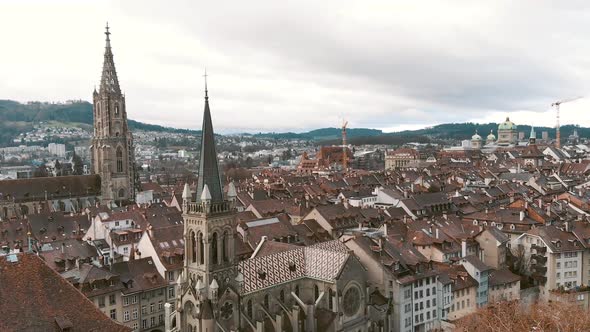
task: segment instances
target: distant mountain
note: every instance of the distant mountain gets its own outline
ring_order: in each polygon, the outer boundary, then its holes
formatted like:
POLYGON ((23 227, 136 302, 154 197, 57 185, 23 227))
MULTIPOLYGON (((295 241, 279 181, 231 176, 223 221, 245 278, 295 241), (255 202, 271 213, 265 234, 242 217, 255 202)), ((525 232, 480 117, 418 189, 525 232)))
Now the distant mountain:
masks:
MULTIPOLYGON (((32 129, 35 123, 51 121, 66 126, 79 126, 90 129, 93 123, 92 106, 88 101, 71 101, 64 103, 31 102, 24 104, 10 100, 0 100, 0 145, 5 145, 11 143, 13 138, 19 134, 32 129)), ((469 139, 477 131, 485 139, 492 129, 496 137, 498 124, 494 123, 447 123, 416 130, 409 130, 392 133, 384 133, 379 129, 359 128, 347 128, 348 143, 356 145, 365 144, 383 144, 396 145, 411 142, 419 142, 423 143, 444 141, 469 139)), ((287 132, 281 133, 273 132, 269 133, 247 134, 257 138, 293 139, 312 140, 321 144, 341 144, 341 128, 322 128, 300 133, 287 132)), ((129 126, 131 130, 138 130, 197 134, 201 131, 172 128, 129 120, 129 126)), ((580 137, 590 137, 590 128, 567 125, 561 128, 562 138, 568 138, 576 128, 580 137)), ((536 127, 537 138, 541 138, 542 132, 547 130, 550 138, 555 138, 555 129, 546 127, 536 127)), ((523 131, 528 138, 531 126, 517 124, 519 132, 523 131)))
MULTIPOLYGON (((253 137, 264 138, 289 139, 325 140, 341 138, 342 133, 342 129, 338 128, 323 128, 301 133, 285 132, 287 133, 262 133, 254 134, 253 137)), ((378 136, 383 134, 382 130, 363 128, 349 128, 347 131, 347 137, 351 138, 356 137, 369 137, 378 136)))
MULTIPOLYGON (((497 138, 498 123, 487 123, 483 124, 475 123, 447 123, 416 130, 409 130, 372 136, 354 137, 348 140, 350 144, 356 145, 369 144, 376 144, 399 145, 410 142, 427 143, 443 142, 451 140, 455 141, 469 139, 477 132, 485 141, 491 130, 497 138)), ((562 139, 566 139, 576 130, 580 137, 590 137, 590 128, 581 127, 573 125, 566 125, 561 127, 561 133, 562 139)), ((547 131, 550 139, 555 139, 555 128, 543 127, 535 127, 536 137, 541 140, 543 131, 547 131)), ((531 126, 527 125, 517 125, 517 131, 524 133, 525 138, 530 137, 531 126)), ((341 144, 341 139, 335 139, 320 141, 319 144, 341 144)))
MULTIPOLYGON (((71 101, 64 103, 54 103, 32 102, 24 104, 10 100, 0 100, 0 144, 4 144, 8 143, 17 135, 28 130, 32 129, 35 123, 52 121, 66 125, 75 125, 79 124, 92 126, 93 122, 92 106, 89 102, 83 101, 71 101)), ((190 130, 171 128, 157 125, 147 124, 129 119, 128 123, 131 130, 140 130, 164 132, 189 133, 195 134, 199 132, 190 130)))

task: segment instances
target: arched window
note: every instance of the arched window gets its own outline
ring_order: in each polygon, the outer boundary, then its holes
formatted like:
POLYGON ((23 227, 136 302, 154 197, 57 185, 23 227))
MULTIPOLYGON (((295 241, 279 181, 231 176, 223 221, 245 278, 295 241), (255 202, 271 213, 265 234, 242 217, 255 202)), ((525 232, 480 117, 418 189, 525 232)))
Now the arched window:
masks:
POLYGON ((299 298, 299 285, 296 285, 295 288, 295 293, 299 298))
MULTIPOLYGON (((24 205, 22 205, 21 208, 21 212, 23 216, 28 214, 29 213, 29 209, 28 206, 24 205)), ((61 208, 61 205, 60 206, 61 208)))
POLYGON ((283 304, 285 301, 285 295, 284 290, 281 290, 280 293, 280 300, 283 304))
POLYGON ((116 153, 116 159, 117 171, 118 173, 122 173, 123 171, 123 152, 121 147, 118 147, 116 153))
POLYGON ((265 294, 264 299, 264 304, 265 308, 269 309, 269 303, 270 305, 269 301, 270 303, 269 299, 269 295, 267 294, 265 294))
POLYGON ((248 300, 247 305, 247 315, 251 318, 253 318, 252 314, 253 314, 252 304, 252 300, 248 300))
POLYGON ((118 116, 119 114, 119 105, 117 104, 115 104, 115 115, 118 116))
POLYGON ((203 235, 201 232, 198 237, 199 247, 198 253, 200 260, 200 264, 204 264, 204 242, 203 235))
POLYGON ((332 310, 334 309, 333 305, 333 301, 334 293, 332 289, 330 287, 329 292, 329 309, 332 310))
POLYGON ((119 188, 118 196, 119 194, 119 198, 124 198, 125 196, 125 191, 122 187, 120 190, 119 188))
POLYGON ((223 262, 228 262, 229 260, 229 242, 228 238, 229 236, 227 231, 224 231, 223 236, 222 245, 223 245, 222 249, 223 257, 222 256, 223 262))
POLYGON ((196 234, 193 232, 191 232, 191 248, 192 262, 195 263, 196 263, 197 259, 197 251, 196 234))
POLYGON ((211 256, 212 264, 216 264, 220 263, 218 261, 218 238, 217 233, 213 233, 211 245, 211 256))
POLYGON ((318 299, 319 295, 319 289, 317 285, 314 285, 314 301, 318 299))

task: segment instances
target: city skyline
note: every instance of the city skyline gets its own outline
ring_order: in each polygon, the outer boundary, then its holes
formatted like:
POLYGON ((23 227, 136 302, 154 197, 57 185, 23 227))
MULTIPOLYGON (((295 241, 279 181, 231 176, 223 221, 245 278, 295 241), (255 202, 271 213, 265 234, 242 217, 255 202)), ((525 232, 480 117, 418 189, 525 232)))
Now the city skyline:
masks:
MULTIPOLYGON (((136 2, 83 2, 60 1, 48 4, 35 1, 15 2, 0 3, 2 28, 7 31, 18 29, 19 33, 7 36, 6 44, 12 46, 0 68, 10 79, 0 83, 4 99, 54 101, 73 99, 91 100, 91 89, 100 82, 97 73, 102 62, 105 22, 110 21, 116 65, 129 99, 129 117, 139 121, 181 128, 198 129, 204 88, 202 78, 205 66, 208 70, 213 114, 219 133, 274 131, 301 131, 323 127, 337 127, 345 117, 353 127, 379 128, 388 131, 419 128, 440 123, 459 122, 501 122, 508 115, 515 123, 551 127, 556 121, 549 103, 561 99, 585 95, 590 81, 583 78, 590 68, 585 61, 583 18, 589 8, 574 5, 552 8, 535 3, 470 5, 409 4, 374 2, 361 7, 348 2, 330 11, 331 4, 323 4, 322 8, 302 5, 238 4, 226 10, 222 4, 204 6, 187 2, 171 7, 153 1, 138 7, 136 2), (157 25, 152 19, 150 12, 159 12, 157 25), (576 30, 566 28, 566 22, 575 23, 576 30)), ((589 105, 587 98, 562 106, 562 124, 590 125, 590 117, 583 112, 589 105)))

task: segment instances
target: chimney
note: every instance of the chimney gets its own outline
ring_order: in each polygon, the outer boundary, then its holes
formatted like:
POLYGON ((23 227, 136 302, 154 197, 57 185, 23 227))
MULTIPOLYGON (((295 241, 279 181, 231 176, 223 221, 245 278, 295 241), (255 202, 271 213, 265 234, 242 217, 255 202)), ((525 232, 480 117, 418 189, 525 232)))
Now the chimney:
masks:
POLYGON ((439 228, 436 228, 435 231, 435 238, 438 239, 439 237, 439 228))
POLYGON ((61 246, 61 253, 64 254, 65 254, 65 246, 66 248, 65 243, 62 243, 61 246))
POLYGON ((525 213, 523 209, 521 212, 520 210, 519 216, 519 220, 522 221, 523 221, 525 217, 525 213))
POLYGON ((524 208, 527 209, 528 209, 528 201, 525 200, 524 208))
POLYGON ((449 219, 448 218, 446 211, 445 213, 444 211, 443 215, 442 215, 445 220, 449 219))
POLYGON ((384 229, 383 233, 384 231, 384 236, 386 236, 387 238, 388 234, 388 228, 387 223, 384 223, 384 229))
POLYGON ((463 239, 461 241, 461 256, 462 258, 466 257, 467 250, 467 246, 466 241, 467 240, 463 239))
POLYGON ((415 192, 414 183, 411 183, 411 192, 414 193, 415 192))
POLYGON ((571 222, 567 221, 565 223, 564 221, 565 231, 566 232, 570 232, 570 223, 571 222))
POLYGON ((551 203, 549 203, 548 205, 547 203, 546 212, 547 216, 551 216, 551 203))
POLYGON ((542 198, 539 198, 538 200, 538 204, 539 208, 542 208, 542 202, 543 204, 542 198))

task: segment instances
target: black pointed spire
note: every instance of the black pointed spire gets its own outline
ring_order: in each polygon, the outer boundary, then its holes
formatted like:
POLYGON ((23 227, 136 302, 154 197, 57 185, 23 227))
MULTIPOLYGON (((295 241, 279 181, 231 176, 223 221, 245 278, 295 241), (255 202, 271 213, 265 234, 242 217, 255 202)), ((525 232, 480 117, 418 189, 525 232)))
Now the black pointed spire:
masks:
POLYGON ((114 93, 120 96, 121 92, 116 72, 113 55, 111 47, 110 38, 110 34, 109 27, 107 22, 105 29, 106 41, 102 74, 100 88, 100 92, 114 93))
POLYGON ((197 201, 201 201, 201 197, 203 194, 203 190, 206 185, 210 194, 212 202, 222 202, 223 198, 221 180, 217 159, 214 134, 209 105, 206 78, 207 76, 205 72, 205 104, 202 129, 201 147, 197 193, 197 201))

